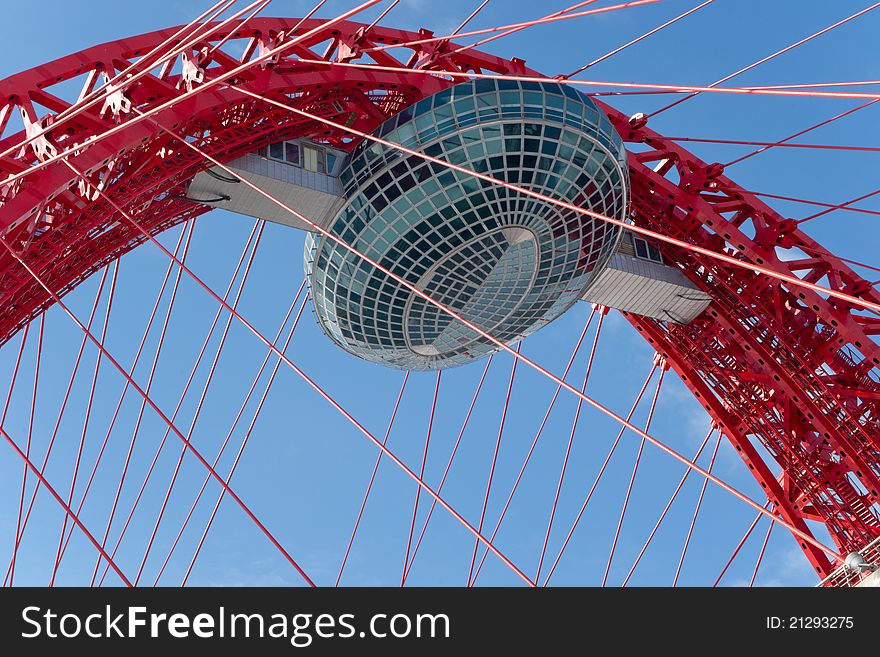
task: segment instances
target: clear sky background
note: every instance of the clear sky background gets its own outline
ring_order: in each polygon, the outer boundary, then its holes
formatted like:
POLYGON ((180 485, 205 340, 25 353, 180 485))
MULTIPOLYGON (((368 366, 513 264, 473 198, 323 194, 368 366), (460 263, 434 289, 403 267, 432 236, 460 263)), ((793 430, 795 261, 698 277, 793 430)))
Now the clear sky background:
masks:
MULTIPOLYGON (((232 485, 319 584, 333 584, 377 451, 283 364, 232 485)), ((870 4, 813 0, 718 0, 694 15, 590 70, 590 79, 706 85, 870 4)), ((127 3, 86 0, 80 2, 2 3, 0 78, 92 45, 189 21, 210 3, 167 1, 127 3)), ((859 104, 855 100, 752 97, 705 94, 659 116, 651 127, 675 136, 774 141, 859 104)), ((569 72, 697 4, 696 0, 667 0, 651 5, 534 28, 486 46, 503 57, 517 56, 547 75, 569 72)), ((730 169, 727 174, 747 189, 839 203, 877 188, 876 154, 777 148, 730 169)), ((382 436, 404 374, 354 359, 330 345, 307 309, 287 354, 376 435, 382 436)), ((576 403, 563 392, 498 537, 497 546, 534 577, 576 403)), ((387 460, 382 466, 342 582, 357 585, 399 583, 417 486, 387 460)), ((736 86, 876 79, 880 9, 733 80, 736 86)), ((229 498, 225 500, 189 584, 300 584, 302 580, 229 498)), ((640 439, 626 433, 555 574, 552 583, 596 585, 602 576, 640 439)), ((443 494, 472 523, 478 524, 512 358, 496 357, 443 494)), ((267 224, 239 311, 268 336, 274 335, 302 278, 302 233, 267 224)), ((267 350, 235 321, 192 439, 213 459, 267 350)), ((184 275, 151 392, 162 408, 172 413, 217 305, 184 275)), ((123 259, 108 333, 107 348, 126 366, 130 364, 169 260, 149 244, 123 259)), ((611 313, 605 323, 587 393, 624 415, 651 366, 652 351, 620 316, 611 313)), ((710 484, 681 575, 680 584, 711 584, 756 513, 743 503, 710 484)), ((484 525, 490 533, 556 386, 519 367, 484 525)), ((609 580, 620 584, 684 468, 649 445, 645 450, 609 580)), ((593 410, 583 409, 547 552, 551 564, 618 429, 593 410)), ((41 461, 82 335, 57 308, 47 315, 32 451, 41 461)), ((220 210, 198 219, 187 263, 222 293, 247 239, 253 221, 220 210)), ((474 539, 438 506, 408 583, 464 585, 474 539)), ((425 474, 432 486, 438 483, 485 361, 444 373, 425 474)), ((631 583, 670 585, 702 482, 692 475, 631 583)), ((708 418, 672 374, 663 388, 651 433, 691 456, 710 427, 708 418)), ((82 518, 101 536, 141 403, 129 390, 82 518)), ((172 434, 118 554, 120 567, 133 578, 139 567, 181 448, 172 434)), ((41 492, 16 569, 16 584, 47 584, 63 516, 50 498, 41 492)), ((841 256, 874 263, 880 235, 875 216, 836 212, 808 224, 808 232, 841 256)), ((435 374, 413 374, 388 446, 414 469, 419 469, 435 374)), ((89 347, 46 474, 61 492, 69 489, 96 352, 89 347)), ((204 468, 187 456, 140 582, 151 585, 204 478, 204 468)), ((524 353, 558 374, 562 371, 590 309, 583 303, 523 344, 524 353)), ((383 23, 448 33, 477 6, 476 0, 403 0, 383 23)), ((816 580, 790 535, 774 530, 756 583, 764 585, 810 585, 816 580)), ((0 448, 0 568, 12 553, 21 482, 21 463, 9 448, 0 448)), ((110 541, 115 541, 166 427, 147 409, 110 541)), ((122 387, 122 377, 105 361, 99 371, 96 402, 86 434, 83 470, 90 471, 122 387)), ((808 135, 807 142, 877 146, 878 109, 874 106, 808 135)), ((33 327, 5 429, 23 445, 29 418, 36 341, 33 327)), ((493 0, 471 24, 476 28, 533 19, 570 3, 493 0)), ((178 585, 219 492, 212 482, 160 583, 178 585)), ((88 583, 96 552, 76 531, 57 580, 64 585, 88 583)), ((714 468, 720 476, 763 503, 758 487, 725 441, 714 468)), ((762 521, 723 582, 747 584, 768 526, 762 521)), ((99 277, 93 277, 67 299, 81 319, 87 318, 99 277)), ((668 97, 634 96, 610 101, 628 113, 658 109, 668 97)), ((706 161, 730 161, 749 147, 696 145, 692 149, 706 161)), ((478 583, 508 585, 519 581, 491 555, 478 583)), ((207 371, 204 362, 176 423, 188 429, 207 371)), ((311 9, 311 1, 275 0, 264 15, 297 17, 311 9)), ((0 350, 0 389, 5 390, 19 345, 19 337, 0 350)), ((254 409, 253 401, 217 470, 226 473, 254 409)), ((159 333, 153 330, 135 378, 144 383, 159 333)), ((569 377, 581 383, 592 329, 569 377)), ((812 213, 811 207, 778 202, 779 212, 795 218, 812 213)), ((330 18, 354 3, 330 2, 319 15, 330 18)), ((430 504, 422 494, 416 527, 417 536, 430 504)), ((181 229, 173 229, 162 240, 173 247, 181 229)), ((86 475, 80 471, 75 502, 83 490, 86 475)), ((217 331, 207 352, 209 363, 219 339, 217 331)), ((861 207, 880 209, 876 196, 861 207)), ((634 418, 643 424, 646 403, 634 418)))

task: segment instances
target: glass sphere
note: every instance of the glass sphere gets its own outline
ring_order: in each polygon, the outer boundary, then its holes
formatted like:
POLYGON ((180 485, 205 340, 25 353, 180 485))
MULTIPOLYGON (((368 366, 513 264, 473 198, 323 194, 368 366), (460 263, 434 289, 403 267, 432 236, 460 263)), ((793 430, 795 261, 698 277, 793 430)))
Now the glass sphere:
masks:
MULTIPOLYGON (((558 317, 581 298, 615 248, 621 232, 619 227, 364 139, 340 175, 347 201, 329 225, 330 232, 505 344, 513 344, 558 317)), ((374 134, 388 141, 619 220, 627 218, 629 190, 626 154, 621 138, 591 99, 564 85, 478 79, 451 87, 419 102, 382 124, 374 134)), ((305 267, 318 320, 326 334, 343 349, 364 359, 408 370, 434 370, 466 363, 498 349, 496 345, 325 236, 310 233, 305 247, 305 267)))

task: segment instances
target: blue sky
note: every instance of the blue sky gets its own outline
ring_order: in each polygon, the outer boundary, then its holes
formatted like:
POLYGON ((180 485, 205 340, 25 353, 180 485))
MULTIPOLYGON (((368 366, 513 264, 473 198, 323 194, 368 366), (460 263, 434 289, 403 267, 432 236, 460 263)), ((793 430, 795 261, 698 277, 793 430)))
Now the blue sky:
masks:
MULTIPOLYGON (((377 451, 283 364, 232 485, 318 583, 332 585, 377 451)), ((818 0, 717 0, 711 6, 590 70, 591 79, 706 85, 866 6, 868 2, 825 3, 818 0)), ((0 33, 4 47, 0 78, 94 44, 189 21, 209 3, 184 2, 114 3, 86 0, 77 3, 49 2, 39 17, 23 2, 4 7, 0 33)), ((773 141, 854 106, 854 100, 753 97, 705 94, 659 116, 651 127, 678 136, 773 141)), ((656 4, 530 29, 487 46, 495 54, 520 57, 545 74, 567 73, 697 4, 695 0, 665 0, 656 4)), ((728 174, 747 189, 832 202, 844 201, 877 188, 875 153, 774 149, 731 169, 728 174)), ((287 354, 378 436, 383 434, 403 375, 344 355, 324 338, 307 309, 287 354)), ((735 79, 735 85, 784 84, 876 78, 880 9, 735 79)), ((343 580, 350 585, 398 583, 417 488, 387 461, 382 466, 343 580)), ((498 547, 533 576, 576 403, 563 393, 498 538, 498 547)), ((300 584, 301 580, 236 506, 226 499, 189 584, 300 584)), ((552 580, 558 584, 599 584, 639 441, 627 433, 552 580)), ((478 521, 512 359, 496 357, 443 495, 474 524, 478 521)), ((239 308, 265 334, 273 336, 302 278, 302 233, 268 224, 239 308)), ((193 443, 213 458, 266 351, 259 342, 235 321, 193 436, 193 443)), ((149 244, 123 259, 108 334, 108 348, 124 365, 130 363, 169 260, 149 244)), ((157 402, 171 412, 217 305, 184 275, 152 391, 157 402)), ((625 414, 651 365, 652 352, 621 317, 611 313, 606 321, 587 393, 625 414)), ((710 484, 680 579, 681 584, 711 584, 755 513, 745 505, 710 484)), ((522 367, 518 371, 487 514, 487 529, 493 528, 555 386, 522 367)), ((647 446, 608 583, 619 584, 682 473, 682 466, 647 446)), ((609 419, 584 408, 550 541, 551 563, 618 429, 609 419)), ((82 334, 56 309, 47 318, 33 450, 41 460, 82 334)), ((217 290, 224 290, 253 222, 216 210, 197 222, 187 263, 217 290)), ((474 539, 438 507, 408 583, 462 585, 466 580, 474 539)), ((483 365, 482 361, 444 374, 425 475, 432 486, 438 482, 483 365)), ((632 581, 636 584, 670 585, 702 481, 692 475, 632 581)), ((668 376, 651 432, 681 451, 692 454, 708 430, 708 419, 674 376, 668 376)), ((55 502, 41 493, 16 571, 16 584, 47 583, 62 518, 55 502)), ((434 379, 432 373, 413 374, 388 446, 413 468, 419 469, 434 379)), ((139 408, 139 398, 130 390, 82 520, 100 535, 139 408)), ((119 552, 119 564, 128 575, 136 573, 181 446, 172 435, 158 462, 155 478, 119 552)), ((870 215, 834 213, 809 224, 809 233, 842 256, 874 262, 880 230, 870 215)), ((89 348, 46 475, 66 492, 84 418, 85 395, 97 355, 89 348)), ((151 584, 205 474, 201 465, 187 456, 142 581, 151 584)), ((583 304, 525 342, 524 353, 560 374, 590 310, 583 304)), ((439 34, 452 30, 478 2, 404 0, 383 22, 407 28, 427 27, 439 34)), ((815 579, 789 534, 774 530, 757 583, 767 585, 811 584, 815 579)), ((0 453, 0 565, 8 562, 15 530, 22 465, 8 448, 0 453)), ((93 463, 123 381, 106 361, 99 371, 97 401, 86 436, 85 468, 93 463)), ((124 518, 165 430, 160 418, 146 411, 121 505, 124 518)), ((872 107, 808 135, 810 143, 872 144, 879 109, 872 107)), ((29 340, 5 429, 21 443, 27 431, 36 342, 29 340)), ((478 28, 531 19, 568 4, 493 0, 471 25, 478 28)), ((213 482, 160 583, 179 583, 218 492, 213 482)), ((94 564, 94 550, 76 531, 58 579, 61 584, 87 584, 94 564)), ((725 442, 715 463, 718 475, 759 500, 758 487, 725 442)), ((766 527, 762 521, 724 581, 729 584, 748 583, 766 527)), ((67 299, 80 318, 86 318, 98 284, 95 276, 67 299)), ((508 585, 519 581, 491 555, 478 583, 508 585)), ((693 150, 707 161, 730 161, 748 147, 695 145, 693 150)), ((658 109, 663 98, 638 96, 611 101, 628 113, 658 109)), ((187 429, 207 370, 202 367, 180 413, 180 425, 187 429)), ((313 3, 274 0, 265 15, 301 16, 313 3)), ((18 346, 17 338, 0 350, 0 385, 5 389, 18 346)), ((135 378, 145 382, 158 333, 153 332, 135 378)), ((581 383, 592 330, 572 370, 571 380, 581 383)), ((773 205, 789 217, 809 215, 809 207, 779 202, 773 205)), ((330 1, 320 15, 332 16, 354 3, 330 1)), ((416 533, 424 520, 430 498, 422 494, 416 533)), ((172 246, 180 233, 175 229, 162 239, 172 246)), ((880 210, 876 198, 861 205, 880 210)), ((634 418, 644 423, 645 403, 634 418)), ((228 471, 231 453, 217 469, 228 471)))

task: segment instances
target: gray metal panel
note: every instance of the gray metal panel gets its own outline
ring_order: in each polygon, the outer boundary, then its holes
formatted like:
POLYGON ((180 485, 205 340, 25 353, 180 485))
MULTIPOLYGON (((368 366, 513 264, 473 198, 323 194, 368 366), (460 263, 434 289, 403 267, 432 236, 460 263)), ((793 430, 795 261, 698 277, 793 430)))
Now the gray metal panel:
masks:
POLYGON ((876 571, 864 578, 857 586, 862 587, 880 587, 880 571, 876 571))
POLYGON ((618 253, 635 257, 635 250, 631 232, 627 231, 623 231, 617 247, 617 253, 618 253))
POLYGON ((584 294, 583 300, 656 319, 684 324, 692 321, 711 303, 711 297, 698 289, 679 269, 617 252, 611 259, 606 267, 584 294))
MULTIPOLYGON (((299 167, 252 154, 248 154, 227 164, 239 177, 247 180, 307 217, 322 227, 327 227, 344 202, 341 185, 337 177, 309 171, 299 167)), ((310 226, 246 185, 239 182, 228 182, 229 174, 216 166, 213 170, 218 177, 205 172, 200 173, 189 183, 188 196, 195 200, 204 199, 215 199, 228 196, 230 200, 212 201, 202 201, 207 205, 305 230, 313 230, 310 226)))

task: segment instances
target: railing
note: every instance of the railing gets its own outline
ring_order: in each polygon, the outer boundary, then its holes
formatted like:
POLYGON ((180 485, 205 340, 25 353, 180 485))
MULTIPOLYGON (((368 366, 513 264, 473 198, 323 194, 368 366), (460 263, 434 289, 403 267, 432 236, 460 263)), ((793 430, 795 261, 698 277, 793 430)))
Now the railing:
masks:
MULTIPOLYGON (((854 587, 876 571, 864 570, 860 571, 843 565, 817 584, 817 586, 824 587, 839 587, 843 588, 854 587)), ((880 566, 880 537, 878 537, 859 552, 865 560, 876 567, 880 566)))

